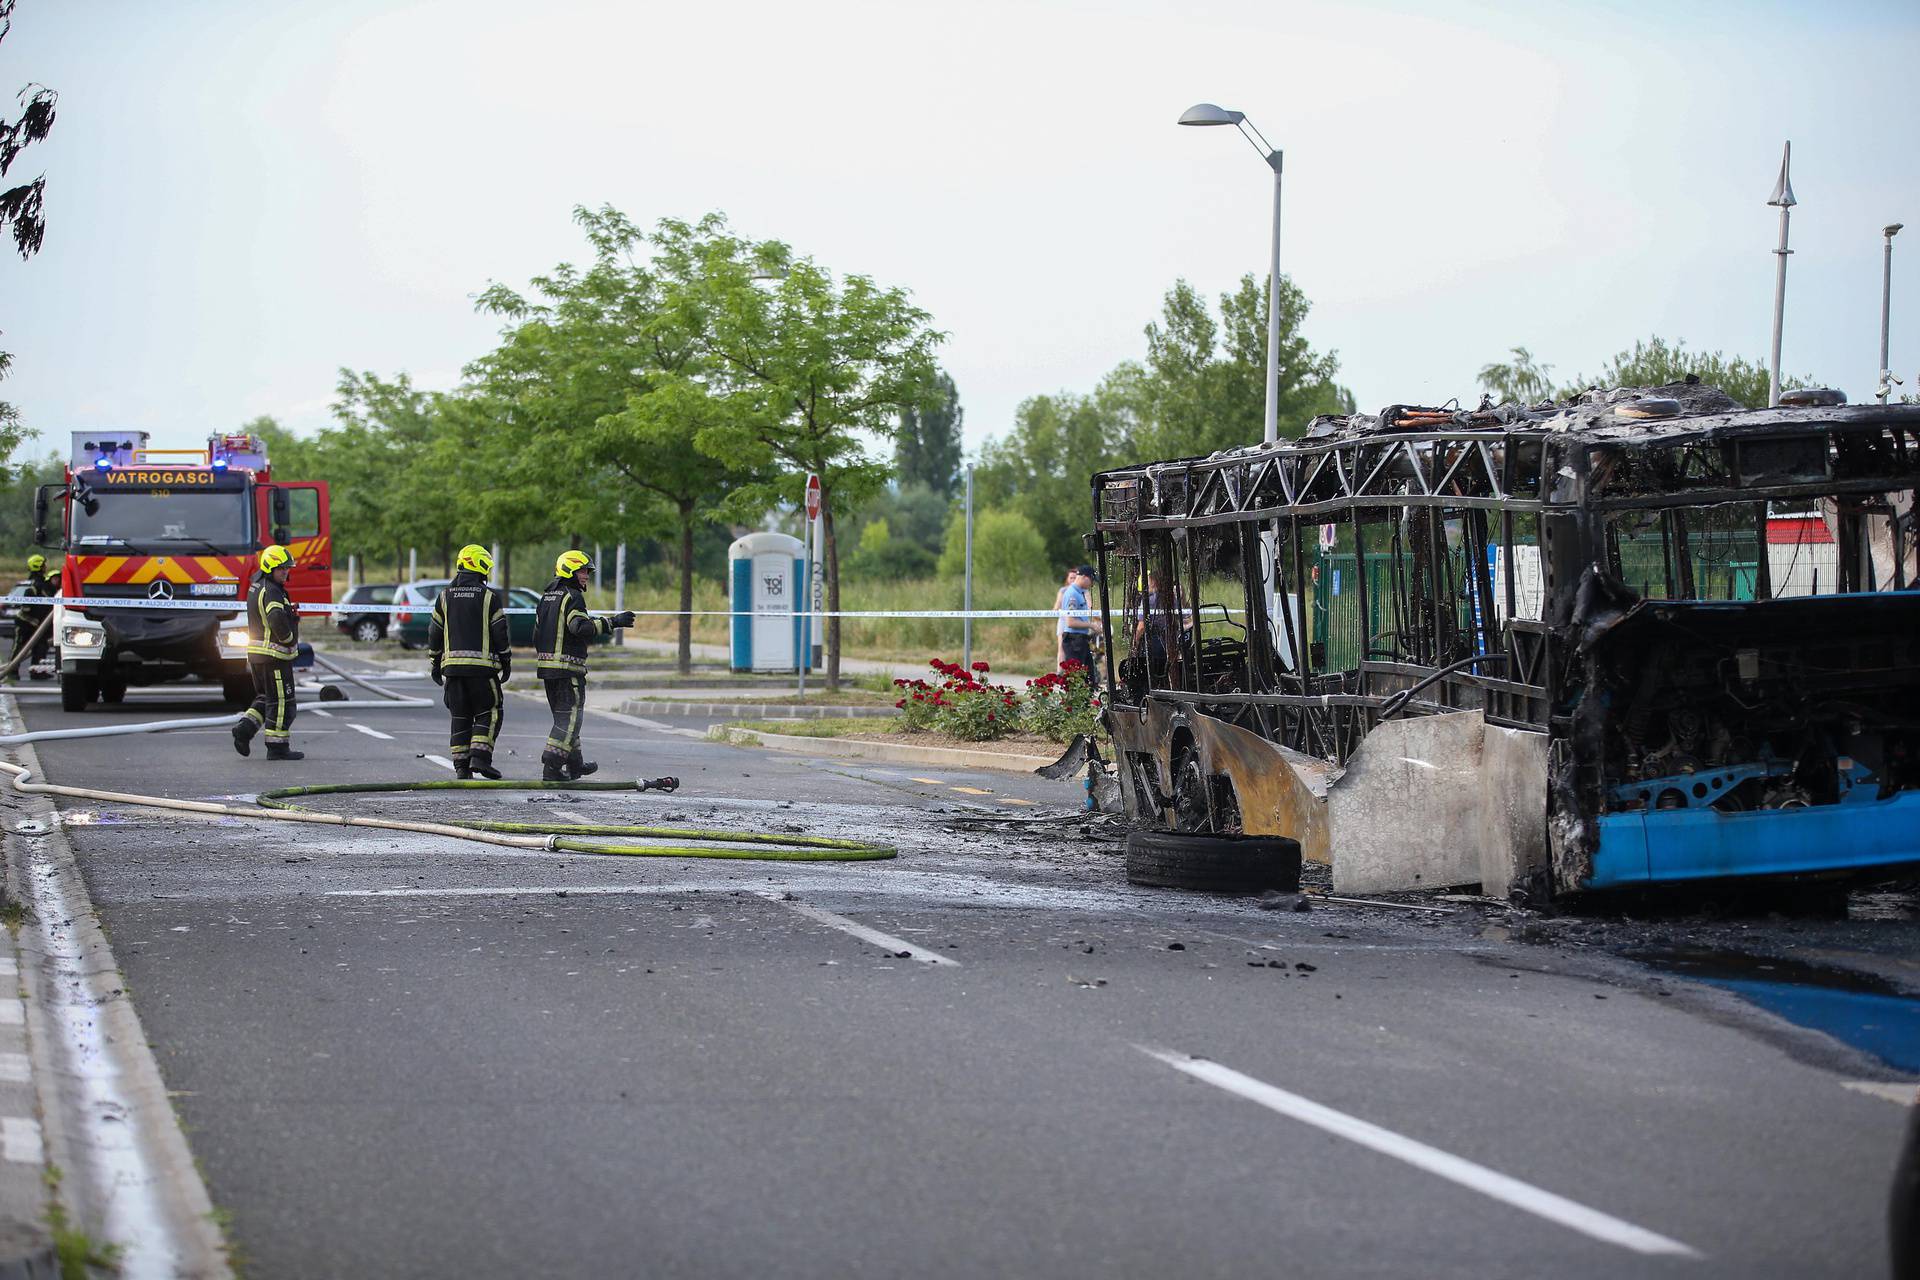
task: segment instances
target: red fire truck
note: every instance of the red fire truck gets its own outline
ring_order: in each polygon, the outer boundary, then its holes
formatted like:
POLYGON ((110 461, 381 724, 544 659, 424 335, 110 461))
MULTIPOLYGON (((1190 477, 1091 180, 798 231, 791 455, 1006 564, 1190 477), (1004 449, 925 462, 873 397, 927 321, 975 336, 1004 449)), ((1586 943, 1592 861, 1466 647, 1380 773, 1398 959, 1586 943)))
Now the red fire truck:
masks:
POLYGON ((42 486, 36 496, 36 543, 64 549, 60 594, 68 598, 151 602, 152 608, 57 606, 52 620, 64 710, 80 711, 95 699, 121 702, 129 685, 143 686, 192 676, 220 683, 226 701, 241 704, 253 696, 246 664, 244 598, 261 549, 276 542, 287 546, 296 560, 288 591, 299 605, 332 604, 329 494, 325 483, 273 481, 263 441, 249 434, 213 435, 205 449, 150 449, 145 431, 75 432, 64 483, 42 486), (174 602, 227 603, 234 608, 181 608, 174 602), (58 528, 48 528, 52 504, 58 503, 58 528))

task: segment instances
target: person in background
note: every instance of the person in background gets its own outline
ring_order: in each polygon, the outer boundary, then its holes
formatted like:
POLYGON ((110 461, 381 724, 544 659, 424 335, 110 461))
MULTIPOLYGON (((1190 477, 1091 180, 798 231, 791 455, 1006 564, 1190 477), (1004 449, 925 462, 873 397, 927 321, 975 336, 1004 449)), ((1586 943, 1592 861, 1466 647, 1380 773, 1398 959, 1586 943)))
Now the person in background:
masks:
MULTIPOLYGON (((36 666, 44 660, 50 650, 51 632, 36 634, 41 624, 52 612, 51 606, 20 605, 16 607, 14 641, 11 666, 6 679, 12 680, 18 677, 22 660, 21 656, 29 641, 33 640, 31 657, 25 661, 27 666, 36 666)), ((45 555, 35 552, 27 560, 28 577, 22 593, 29 596, 51 598, 59 594, 58 576, 48 571, 45 555)), ((32 679, 45 678, 40 672, 34 672, 32 679)))
POLYGON ((1098 674, 1093 662, 1092 641, 1100 626, 1098 619, 1091 616, 1090 593, 1095 585, 1094 571, 1091 565, 1081 565, 1071 571, 1057 601, 1058 614, 1059 653, 1062 666, 1067 661, 1078 661, 1086 669, 1090 687, 1099 688, 1098 674))

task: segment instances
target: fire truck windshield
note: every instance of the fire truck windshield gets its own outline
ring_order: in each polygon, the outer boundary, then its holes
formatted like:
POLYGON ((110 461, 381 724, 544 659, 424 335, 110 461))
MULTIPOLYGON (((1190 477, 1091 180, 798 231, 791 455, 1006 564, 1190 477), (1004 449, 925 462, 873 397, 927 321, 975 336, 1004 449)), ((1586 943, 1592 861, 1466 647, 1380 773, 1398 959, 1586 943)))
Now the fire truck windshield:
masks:
POLYGON ((91 513, 78 502, 72 508, 72 546, 77 547, 109 547, 148 553, 168 551, 244 553, 252 548, 247 492, 194 492, 177 489, 107 490, 95 488, 96 509, 91 513))

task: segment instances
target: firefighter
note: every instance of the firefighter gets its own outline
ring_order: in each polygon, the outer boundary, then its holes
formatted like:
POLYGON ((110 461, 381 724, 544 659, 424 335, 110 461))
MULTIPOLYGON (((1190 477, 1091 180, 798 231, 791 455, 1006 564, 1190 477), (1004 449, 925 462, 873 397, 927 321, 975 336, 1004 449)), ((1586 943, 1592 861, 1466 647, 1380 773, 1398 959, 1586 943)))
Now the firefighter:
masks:
POLYGON ((585 592, 593 565, 590 557, 580 550, 568 550, 557 559, 554 580, 546 589, 537 611, 534 638, 537 674, 542 681, 554 722, 542 755, 543 781, 572 781, 596 771, 599 765, 584 760, 579 739, 585 698, 588 646, 592 640, 609 635, 614 628, 632 625, 635 615, 629 610, 609 618, 592 616, 585 610, 585 592))
MULTIPOLYGON (((22 654, 42 623, 51 614, 51 606, 35 606, 24 605, 16 607, 14 641, 11 664, 7 677, 10 681, 18 677, 22 654)), ((28 576, 23 595, 52 598, 59 594, 59 580, 48 568, 45 556, 37 552, 29 556, 27 563, 28 576)), ((32 666, 42 663, 50 648, 50 634, 41 634, 33 644, 31 657, 26 664, 32 666)), ((33 678, 44 678, 41 673, 35 672, 33 678)))
POLYGON ((260 552, 257 571, 250 584, 247 597, 248 660, 257 698, 231 729, 235 748, 243 756, 250 755, 250 740, 264 728, 268 761, 293 761, 304 759, 304 753, 290 749, 290 726, 296 712, 292 666, 298 651, 299 618, 285 587, 294 563, 288 548, 275 543, 260 552))
POLYGON ((494 565, 488 549, 471 543, 459 551, 454 578, 436 599, 427 635, 431 678, 444 689, 444 704, 452 715, 450 749, 457 779, 468 780, 476 773, 492 781, 503 777, 491 762, 503 715, 503 684, 510 678, 511 656, 509 629, 502 590, 487 584, 494 565))

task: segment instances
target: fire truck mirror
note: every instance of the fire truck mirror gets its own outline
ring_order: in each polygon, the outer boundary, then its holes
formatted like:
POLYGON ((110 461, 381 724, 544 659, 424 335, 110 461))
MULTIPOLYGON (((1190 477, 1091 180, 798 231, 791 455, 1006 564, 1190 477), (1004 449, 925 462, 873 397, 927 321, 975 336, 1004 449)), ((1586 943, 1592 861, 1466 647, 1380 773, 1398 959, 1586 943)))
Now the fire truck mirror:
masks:
POLYGON ((35 545, 42 546, 47 545, 46 522, 48 511, 48 494, 46 488, 42 487, 36 490, 34 505, 34 526, 33 541, 35 545))
POLYGON ((284 545, 290 539, 291 505, 289 492, 283 488, 275 488, 271 494, 271 505, 274 542, 284 545))

